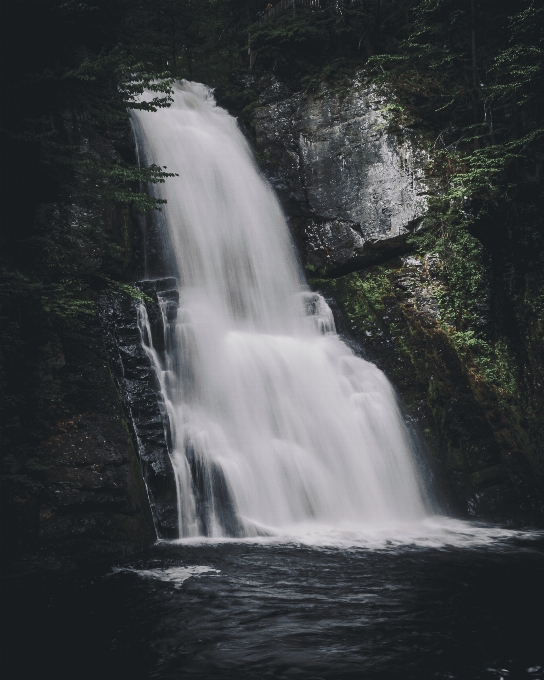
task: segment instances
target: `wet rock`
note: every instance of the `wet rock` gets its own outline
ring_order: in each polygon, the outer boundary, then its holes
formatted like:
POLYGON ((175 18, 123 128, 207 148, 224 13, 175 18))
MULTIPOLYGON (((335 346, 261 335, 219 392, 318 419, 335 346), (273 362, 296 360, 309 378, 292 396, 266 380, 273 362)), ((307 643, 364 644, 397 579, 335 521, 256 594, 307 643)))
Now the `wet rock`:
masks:
POLYGON ((39 503, 36 508, 35 539, 31 545, 25 547, 26 554, 32 556, 34 568, 51 569, 49 563, 57 565, 54 569, 63 573, 92 561, 118 558, 127 552, 135 552, 153 543, 155 534, 146 494, 138 467, 138 461, 126 428, 124 416, 112 381, 98 319, 88 320, 87 327, 63 339, 64 365, 59 367, 59 378, 66 394, 63 404, 64 419, 58 421, 50 435, 37 449, 33 472, 40 489, 39 503))
MULTIPOLYGON (((177 499, 174 473, 168 450, 169 426, 155 369, 142 343, 142 337, 138 319, 138 306, 145 303, 127 298, 108 297, 100 303, 101 316, 106 336, 106 344, 112 372, 138 454, 143 475, 146 485, 157 534, 161 538, 177 537, 177 499)), ((163 313, 158 299, 169 301, 177 308, 177 285, 174 278, 140 282, 136 285, 146 295, 145 308, 148 316, 155 349, 160 353, 164 348, 163 313)))
POLYGON ((259 98, 263 106, 256 109, 253 119, 256 143, 266 172, 277 191, 306 254, 309 263, 323 273, 334 274, 343 273, 383 260, 406 248, 406 238, 419 224, 427 209, 427 188, 423 171, 428 158, 407 137, 402 141, 387 130, 387 114, 388 96, 365 84, 357 77, 343 97, 323 86, 316 95, 290 94, 278 87, 276 98, 270 98, 266 86, 259 98))
POLYGON ((504 466, 500 465, 495 465, 476 472, 470 475, 470 481, 473 488, 477 491, 492 485, 497 482, 505 480, 506 476, 504 466))
POLYGON ((336 278, 315 281, 319 290, 336 299, 339 312, 346 317, 336 325, 343 327, 358 340, 365 357, 377 364, 392 381, 402 398, 411 420, 424 435, 437 467, 436 474, 440 481, 442 495, 448 494, 453 508, 472 517, 502 522, 539 522, 542 515, 542 493, 524 454, 519 446, 519 433, 508 420, 495 394, 481 378, 474 365, 460 354, 452 338, 452 330, 444 324, 440 316, 439 297, 447 291, 441 275, 442 264, 437 254, 429 253, 424 256, 406 255, 377 266, 336 278))
POLYGON ((364 264, 366 253, 364 248, 365 242, 359 230, 359 225, 338 220, 330 222, 320 222, 312 220, 307 223, 304 232, 306 243, 306 255, 308 264, 317 270, 325 269, 330 273, 338 273, 348 262, 350 267, 364 264))
POLYGON ((258 101, 259 105, 265 105, 285 100, 287 98, 292 95, 291 90, 283 83, 273 76, 273 74, 265 74, 259 83, 260 93, 258 101))
POLYGON ((515 514, 519 507, 519 496, 513 488, 503 484, 499 484, 475 493, 468 498, 467 502, 469 513, 474 516, 490 516, 503 517, 510 509, 510 514, 515 514))

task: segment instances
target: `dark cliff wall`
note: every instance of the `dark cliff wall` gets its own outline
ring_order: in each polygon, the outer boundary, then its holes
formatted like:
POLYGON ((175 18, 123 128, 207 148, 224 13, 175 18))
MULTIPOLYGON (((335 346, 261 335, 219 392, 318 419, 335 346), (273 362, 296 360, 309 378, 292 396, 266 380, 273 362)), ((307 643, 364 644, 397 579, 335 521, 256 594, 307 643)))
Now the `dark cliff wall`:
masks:
POLYGON ((133 214, 156 208, 158 203, 141 191, 144 181, 161 181, 163 173, 138 168, 126 107, 139 105, 132 98, 157 76, 152 64, 131 53, 132 38, 123 46, 123 31, 134 4, 116 0, 99 0, 91 4, 50 0, 23 0, 2 5, 2 114, 0 276, 0 425, 3 559, 24 569, 47 565, 58 569, 135 551, 156 539, 135 451, 110 371, 96 303, 106 295, 132 298, 139 293, 129 285, 143 266, 140 232, 133 214))
POLYGON ((411 418, 417 422, 428 443, 443 480, 457 500, 458 510, 470 516, 509 522, 541 522, 544 505, 544 477, 542 400, 542 316, 539 301, 541 247, 537 231, 523 224, 516 213, 489 215, 475 222, 470 228, 447 234, 432 224, 429 198, 444 190, 444 179, 436 173, 432 147, 409 127, 391 130, 388 111, 395 96, 368 84, 358 75, 341 93, 323 84, 315 94, 294 93, 270 75, 238 78, 238 85, 252 90, 254 102, 244 117, 262 168, 276 189, 284 207, 312 287, 336 299, 346 328, 357 339, 366 357, 380 365, 395 385, 411 418))
MULTIPOLYGON (((99 196, 90 201, 84 192, 73 192, 68 203, 62 189, 36 208, 38 226, 13 234, 5 252, 1 289, 3 322, 2 515, 3 559, 17 573, 35 569, 64 570, 119 558, 153 544, 156 536, 138 455, 114 378, 103 321, 98 314, 97 302, 107 294, 112 304, 130 301, 138 292, 125 284, 141 266, 138 246, 141 241, 139 225, 128 206, 113 206, 99 196)), ((134 148, 130 128, 125 122, 105 135, 66 112, 61 124, 78 153, 88 154, 99 160, 133 156, 134 148)), ((82 170, 76 180, 76 187, 93 181, 93 175, 82 170)))
POLYGON ((76 332, 65 334, 51 349, 48 378, 55 384, 57 403, 55 422, 50 422, 47 433, 25 450, 21 447, 4 456, 3 524, 4 556, 12 558, 12 566, 19 572, 38 568, 64 570, 105 560, 112 560, 142 549, 156 539, 139 464, 110 370, 101 327, 96 316, 76 332))
POLYGON ((174 472, 169 453, 170 437, 169 422, 157 373, 162 368, 154 364, 163 360, 165 329, 158 294, 163 302, 170 301, 173 308, 177 309, 178 301, 177 285, 175 279, 169 278, 136 283, 146 296, 140 300, 110 295, 100 300, 100 313, 107 351, 112 374, 137 452, 142 475, 147 489, 149 504, 153 515, 155 530, 158 538, 178 538, 177 496, 174 472))

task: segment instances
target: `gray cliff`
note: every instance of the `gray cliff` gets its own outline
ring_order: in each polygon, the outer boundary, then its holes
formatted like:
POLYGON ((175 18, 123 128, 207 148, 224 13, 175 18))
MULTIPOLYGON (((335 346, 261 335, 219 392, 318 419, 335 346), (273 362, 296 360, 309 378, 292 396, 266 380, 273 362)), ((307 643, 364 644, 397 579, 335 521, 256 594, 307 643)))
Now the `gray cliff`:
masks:
POLYGON ((426 155, 408 140, 402 140, 387 132, 389 97, 365 85, 362 79, 356 79, 348 91, 339 94, 324 87, 312 97, 303 93, 291 95, 275 83, 269 84, 262 92, 253 120, 256 144, 266 171, 281 199, 291 220, 302 221, 298 229, 307 263, 317 270, 331 274, 344 273, 378 261, 405 248, 406 237, 418 226, 427 209, 425 173, 426 155))

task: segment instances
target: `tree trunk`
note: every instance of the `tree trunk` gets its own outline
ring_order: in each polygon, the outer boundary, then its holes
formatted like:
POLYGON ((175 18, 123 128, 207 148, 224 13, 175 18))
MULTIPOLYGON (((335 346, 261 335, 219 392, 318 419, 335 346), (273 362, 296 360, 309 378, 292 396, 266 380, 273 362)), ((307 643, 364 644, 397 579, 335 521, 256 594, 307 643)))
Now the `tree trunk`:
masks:
POLYGON ((381 14, 382 0, 377 0, 376 7, 376 14, 374 24, 374 43, 377 47, 378 53, 380 52, 380 44, 381 22, 381 14))
POLYGON ((365 29, 365 43, 367 55, 367 58, 370 58, 373 54, 373 47, 370 35, 370 22, 368 10, 368 1, 363 0, 362 5, 364 17, 365 29))
MULTIPOLYGON (((472 61, 472 74, 474 122, 476 126, 479 121, 479 90, 478 77, 477 54, 476 29, 476 13, 475 0, 471 0, 471 22, 472 26, 471 35, 472 61)), ((480 148, 480 140, 475 137, 474 140, 474 148, 475 150, 480 148)), ((475 132, 477 133, 477 128, 475 128, 475 132)))

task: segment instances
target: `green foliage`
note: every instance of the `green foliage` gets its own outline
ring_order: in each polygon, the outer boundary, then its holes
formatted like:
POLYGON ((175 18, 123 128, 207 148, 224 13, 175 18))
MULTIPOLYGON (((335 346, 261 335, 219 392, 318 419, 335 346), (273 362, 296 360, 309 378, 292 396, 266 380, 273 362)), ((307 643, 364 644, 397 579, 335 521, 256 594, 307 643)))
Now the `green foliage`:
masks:
MULTIPOLYGON (((430 156, 429 179, 434 191, 430 199, 430 213, 411 243, 421 256, 434 251, 442 262, 441 278, 443 285, 437 292, 442 324, 467 369, 496 390, 497 397, 503 406, 513 398, 530 410, 527 392, 533 389, 522 382, 520 364, 526 352, 538 354, 542 345, 541 326, 543 317, 540 297, 533 292, 543 287, 541 214, 543 201, 540 173, 544 159, 542 110, 544 103, 544 8, 532 0, 509 2, 455 2, 451 0, 421 0, 408 4, 405 34, 380 54, 373 55, 368 62, 375 83, 395 92, 395 101, 389 112, 389 130, 404 134, 406 128, 416 129, 426 141, 430 156), (535 319, 529 332, 527 319, 535 319)), ((535 358, 531 368, 537 386, 535 358)))
POLYGON ((140 302, 154 302, 153 298, 152 298, 131 284, 123 283, 104 277, 104 279, 107 285, 106 290, 110 293, 117 296, 126 296, 133 300, 140 302))
POLYGON ((357 272, 335 279, 318 280, 310 277, 310 283, 316 287, 324 286, 331 289, 342 302, 344 310, 351 324, 360 331, 364 323, 370 319, 374 319, 379 312, 383 311, 385 298, 392 295, 391 278, 392 271, 387 266, 375 266, 368 270, 357 272))
POLYGON ((519 106, 531 104, 539 100, 544 77, 544 37, 543 33, 544 17, 544 7, 532 1, 519 11, 510 16, 509 23, 510 34, 509 45, 495 57, 495 67, 504 71, 503 81, 490 85, 490 91, 499 101, 515 94, 519 106))
POLYGON ((380 3, 373 2, 345 4, 342 8, 335 2, 323 2, 319 12, 305 7, 298 7, 295 12, 288 10, 252 29, 251 45, 257 54, 256 68, 273 71, 276 75, 295 89, 315 90, 323 79, 338 86, 351 75, 354 69, 362 64, 373 47, 369 43, 370 32, 374 43, 379 43, 381 38, 380 3))
POLYGON ((228 87, 230 72, 247 64, 247 50, 248 26, 263 4, 254 0, 210 0, 199 2, 192 0, 133 0, 121 37, 124 46, 143 61, 153 63, 156 69, 166 71, 174 77, 204 82, 212 86, 228 87))
POLYGON ((536 181, 543 158, 544 126, 542 122, 544 63, 544 10, 533 1, 460 3, 449 0, 422 0, 413 3, 408 33, 395 50, 371 57, 368 65, 375 69, 374 81, 394 88, 400 104, 396 117, 397 124, 410 123, 426 133, 434 159, 434 174, 445 179, 441 210, 445 214, 453 209, 462 214, 462 203, 467 196, 480 198, 480 208, 522 181, 536 181))
MULTIPOLYGON (((110 52, 105 51, 97 57, 85 58, 77 68, 71 69, 62 74, 61 78, 66 81, 75 80, 83 81, 86 86, 85 90, 91 105, 95 102, 96 95, 89 86, 96 84, 103 89, 105 84, 111 82, 116 87, 124 106, 129 108, 150 111, 155 111, 159 108, 167 107, 172 102, 171 93, 171 87, 174 81, 167 72, 157 73, 149 63, 135 62, 127 51, 116 46, 110 52), (162 97, 155 97, 149 101, 139 99, 145 91, 164 94, 162 97)), ((104 119, 104 110, 91 110, 90 114, 104 119)), ((113 121, 119 114, 119 109, 112 107, 113 121)))
POLYGON ((162 168, 153 164, 145 168, 139 168, 133 165, 128 165, 118 162, 111 164, 105 164, 102 160, 95 157, 87 157, 78 161, 78 170, 84 178, 84 191, 89 184, 91 195, 99 194, 102 200, 114 206, 127 204, 144 213, 150 210, 160 210, 160 205, 164 204, 166 201, 141 192, 138 188, 143 184, 153 184, 164 183, 166 178, 176 176, 175 173, 165 172, 166 166, 162 168))

